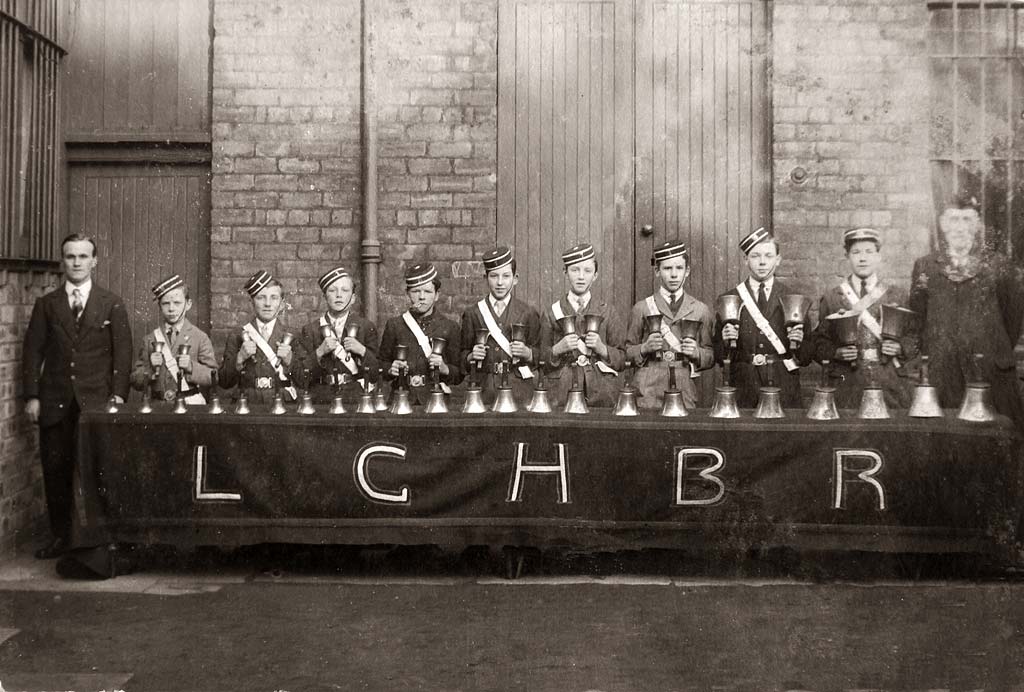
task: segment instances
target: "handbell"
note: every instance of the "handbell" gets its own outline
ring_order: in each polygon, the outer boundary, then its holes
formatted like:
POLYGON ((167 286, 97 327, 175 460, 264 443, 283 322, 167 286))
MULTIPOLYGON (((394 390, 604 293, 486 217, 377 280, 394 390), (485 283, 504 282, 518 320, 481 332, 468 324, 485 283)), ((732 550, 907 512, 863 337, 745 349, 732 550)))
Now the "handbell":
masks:
MULTIPOLYGON (((781 297, 781 304, 783 309, 785 320, 785 325, 787 328, 803 324, 806 318, 806 314, 809 306, 809 302, 803 295, 797 294, 788 294, 781 297)), ((797 342, 790 341, 790 351, 795 350, 799 346, 797 342)))
POLYGON ((736 401, 736 388, 731 386, 717 386, 715 398, 712 408, 707 415, 712 418, 737 418, 741 417, 736 401))
POLYGON ((302 393, 299 406, 297 407, 296 412, 301 415, 313 415, 315 412, 315 408, 313 404, 312 397, 307 389, 302 393))
POLYGON ((285 332, 280 340, 280 344, 287 346, 291 344, 295 336, 290 332, 285 332))
POLYGON ((187 413, 187 408, 185 402, 185 398, 179 394, 176 398, 175 407, 172 411, 176 414, 183 414, 187 413))
POLYGON ((566 315, 556 320, 556 321, 563 337, 577 333, 576 326, 576 315, 566 315))
POLYGON ((391 413, 397 415, 407 415, 413 412, 409 396, 409 391, 403 388, 399 388, 392 392, 392 402, 388 410, 391 413))
POLYGON ((962 404, 957 415, 957 419, 973 422, 990 422, 995 420, 997 415, 991 404, 991 387, 989 383, 983 382, 967 383, 962 404))
POLYGON ((527 326, 523 323, 514 323, 511 327, 511 337, 510 341, 517 342, 525 342, 527 338, 527 326))
POLYGON ((644 320, 645 328, 647 333, 660 333, 663 325, 663 316, 660 314, 655 314, 653 315, 645 315, 644 320))
POLYGON ((219 396, 215 393, 211 393, 211 397, 207 412, 210 415, 219 415, 224 413, 224 410, 220 401, 219 396))
POLYGON ((281 415, 286 413, 286 411, 280 391, 279 391, 274 395, 273 403, 271 408, 270 413, 274 415, 281 415))
POLYGON ((663 405, 661 411, 661 416, 666 417, 684 417, 689 415, 683 402, 681 393, 677 388, 675 376, 675 368, 670 366, 669 369, 669 380, 668 387, 664 393, 663 405))
POLYGON ((589 413, 589 409, 585 399, 584 392, 580 389, 573 389, 569 391, 564 409, 564 412, 568 414, 585 414, 589 413))
POLYGON ((379 379, 375 392, 374 401, 374 409, 379 412, 388 410, 389 408, 383 386, 383 380, 379 379))
POLYGON ((143 400, 138 412, 141 414, 150 414, 153 410, 151 404, 151 395, 148 391, 143 395, 143 400))
POLYGON ((119 409, 118 407, 118 403, 115 396, 112 395, 108 400, 108 404, 106 408, 106 413, 117 413, 119 409))
POLYGON ((823 359, 821 363, 821 380, 817 386, 810 405, 806 414, 807 418, 813 420, 834 420, 840 418, 835 402, 835 388, 829 385, 830 359, 823 359))
POLYGON ((908 411, 908 416, 920 418, 937 417, 943 417, 944 413, 939 400, 936 388, 930 384, 928 372, 928 355, 921 355, 920 380, 915 390, 913 400, 908 411))
MULTIPOLYGON (((738 325, 740 321, 740 313, 742 302, 740 295, 726 294, 719 297, 717 303, 717 312, 723 324, 728 325, 738 325)), ((729 348, 736 349, 736 340, 730 340, 729 348)))
POLYGON ((538 362, 538 375, 530 402, 526 405, 526 410, 532 413, 542 414, 551 413, 552 409, 548 394, 548 390, 544 374, 545 370, 545 361, 538 362))
POLYGON ((883 391, 881 387, 869 385, 863 389, 861 403, 858 413, 858 417, 862 419, 887 419, 891 417, 886 404, 883 391))
POLYGON ((447 343, 447 339, 440 337, 431 337, 430 340, 431 353, 434 355, 443 355, 447 343))
POLYGON ((360 394, 360 398, 356 413, 360 414, 372 415, 376 413, 377 409, 375 405, 375 398, 373 393, 365 390, 360 394))
POLYGON ((482 398, 482 389, 478 386, 466 388, 466 397, 462 408, 462 412, 468 414, 476 414, 485 413, 487 410, 482 398))
POLYGON ((703 325, 701 321, 685 319, 674 324, 679 324, 679 336, 680 340, 689 338, 699 342, 702 328, 703 325))
POLYGON ((244 391, 239 395, 234 412, 237 415, 248 415, 250 411, 247 398, 244 391))
POLYGON ((428 414, 443 414, 448 413, 448 409, 444 392, 440 390, 435 390, 430 393, 429 398, 424 410, 428 414))
POLYGON ((760 388, 758 404, 754 414, 754 418, 764 419, 779 418, 784 418, 786 417, 781 405, 781 388, 773 386, 765 386, 760 388))
MULTIPOLYGON (((335 395, 332 400, 332 404, 328 412, 332 415, 342 415, 346 413, 342 396, 340 395, 335 395)), ((370 412, 373 413, 372 402, 372 397, 369 401, 370 405, 370 412)))
POLYGON ((584 316, 584 333, 598 333, 604 319, 604 315, 592 314, 588 314, 584 316))
POLYGON ((492 404, 491 411, 497 413, 515 413, 518 409, 510 387, 499 387, 496 391, 496 397, 494 403, 492 404))
POLYGON ((630 386, 620 390, 616 404, 613 410, 613 415, 618 416, 638 416, 639 412, 637 402, 636 389, 630 386))
POLYGON ((916 318, 917 313, 909 309, 894 305, 881 305, 881 334, 883 339, 898 340, 907 333, 912 322, 916 318))
POLYGON ((344 332, 344 337, 349 338, 356 339, 359 331, 359 325, 355 324, 347 323, 344 332))

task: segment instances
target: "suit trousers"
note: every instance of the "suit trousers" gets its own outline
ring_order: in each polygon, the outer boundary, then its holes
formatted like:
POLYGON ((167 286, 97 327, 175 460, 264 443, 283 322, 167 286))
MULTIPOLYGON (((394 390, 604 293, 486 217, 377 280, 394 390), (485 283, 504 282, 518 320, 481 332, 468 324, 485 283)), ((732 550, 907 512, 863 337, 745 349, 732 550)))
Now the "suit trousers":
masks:
POLYGON ((55 423, 40 429, 40 453, 48 514, 53 537, 70 541, 73 504, 73 483, 80 411, 77 401, 72 399, 68 406, 68 410, 64 417, 55 423))

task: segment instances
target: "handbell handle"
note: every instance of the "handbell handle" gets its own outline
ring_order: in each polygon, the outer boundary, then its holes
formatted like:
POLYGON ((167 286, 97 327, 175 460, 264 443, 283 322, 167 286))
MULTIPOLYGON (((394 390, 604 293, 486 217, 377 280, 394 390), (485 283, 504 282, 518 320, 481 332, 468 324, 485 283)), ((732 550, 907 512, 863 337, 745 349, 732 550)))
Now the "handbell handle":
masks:
POLYGON ((919 384, 922 386, 930 386, 929 373, 929 355, 921 355, 920 375, 919 384))
POLYGON ((669 391, 676 391, 676 380, 675 367, 671 365, 669 367, 669 378, 668 387, 669 391))
POLYGON ((822 387, 827 387, 829 380, 829 375, 830 359, 822 359, 821 364, 822 372, 821 383, 820 383, 822 387))

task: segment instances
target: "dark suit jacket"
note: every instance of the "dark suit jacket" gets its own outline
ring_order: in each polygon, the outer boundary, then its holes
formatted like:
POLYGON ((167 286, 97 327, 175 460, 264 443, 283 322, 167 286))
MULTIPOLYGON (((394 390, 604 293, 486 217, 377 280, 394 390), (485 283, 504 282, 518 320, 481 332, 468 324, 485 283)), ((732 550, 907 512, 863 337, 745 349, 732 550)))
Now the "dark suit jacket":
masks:
MULTIPOLYGON (((277 379, 277 374, 262 350, 257 348, 255 356, 247 360, 244 367, 244 376, 237 367, 236 360, 242 341, 242 326, 238 326, 227 339, 219 377, 220 386, 225 389, 236 387, 245 389, 250 404, 268 404, 273 401, 274 387, 267 389, 256 389, 255 385, 257 378, 268 377, 273 384, 277 379)), ((287 329, 279 317, 275 324, 268 343, 275 352, 287 329)), ((292 367, 284 366, 285 375, 290 378, 297 362, 295 349, 296 345, 293 339, 292 367)), ((290 385, 290 379, 288 383, 277 381, 278 386, 285 401, 293 400, 282 388, 290 385)), ((255 318, 251 322, 258 331, 255 318)), ((236 391, 233 398, 237 399, 240 394, 236 391)))
MULTIPOLYGON (((385 380, 391 381, 395 379, 388 372, 395 358, 396 348, 399 344, 407 345, 407 360, 410 377, 418 375, 425 378, 424 384, 419 386, 410 385, 411 402, 415 404, 426 404, 432 389, 432 383, 429 378, 430 371, 428 361, 415 337, 400 315, 387 320, 381 340, 379 352, 385 380)), ((459 384, 462 379, 462 370, 460 366, 460 325, 440 314, 435 307, 434 313, 417 321, 427 338, 438 337, 447 339, 442 357, 449 370, 449 375, 440 376, 440 381, 452 386, 459 384)))
POLYGON ((63 281, 59 287, 36 300, 24 340, 23 371, 23 395, 26 399, 39 398, 41 407, 39 425, 45 427, 59 422, 74 399, 82 409, 102 406, 114 394, 127 400, 132 359, 132 338, 126 310, 120 297, 94 283, 77 328, 68 301, 63 281))
MULTIPOLYGON (((540 315, 532 306, 512 297, 500 318, 496 317, 496 321, 505 337, 511 339, 511 326, 516 323, 522 323, 526 325, 527 336, 524 343, 532 349, 534 362, 529 367, 534 368, 541 357, 540 344, 540 315)), ((470 368, 468 357, 474 347, 476 330, 487 327, 478 309, 476 301, 463 312, 461 323, 461 343, 460 366, 469 374, 470 368)), ((509 358, 493 339, 487 338, 488 355, 480 368, 480 383, 487 401, 494 388, 491 374, 493 365, 509 358)), ((523 380, 520 376, 517 367, 512 367, 509 376, 509 381, 517 399, 521 401, 532 395, 534 379, 523 380)), ((487 308, 493 317, 493 310, 487 298, 487 308)))
MULTIPOLYGON (((572 381, 572 366, 580 352, 567 353, 556 357, 552 352, 552 347, 562 339, 562 333, 554 316, 552 306, 548 305, 544 311, 541 327, 541 352, 539 359, 546 363, 545 374, 550 380, 556 393, 554 403, 564 406, 572 381)), ((617 321, 612 319, 610 307, 604 302, 592 297, 583 313, 604 316, 598 334, 609 350, 606 364, 616 371, 621 371, 625 363, 624 341, 626 332, 617 321)), ((592 406, 613 406, 617 398, 619 379, 616 375, 603 372, 593 365, 587 365, 580 369, 580 383, 584 388, 588 404, 592 406)), ((558 301, 563 315, 569 316, 577 314, 566 293, 558 301)), ((578 332, 582 332, 582 324, 578 323, 578 332)))
MULTIPOLYGON (((295 344, 294 364, 293 371, 301 383, 306 374, 302 370, 309 370, 310 381, 309 386, 316 402, 321 403, 329 402, 334 397, 334 386, 329 384, 335 365, 340 375, 350 372, 341 364, 337 364, 332 356, 326 356, 322 359, 317 359, 316 350, 323 341, 320 332, 320 316, 302 326, 295 344)), ((369 382, 377 382, 379 365, 377 356, 378 336, 376 326, 368 320, 360 316, 350 313, 345 326, 356 325, 358 329, 355 338, 367 349, 363 358, 355 359, 361 374, 369 382)), ((357 396, 361 391, 360 385, 354 379, 342 387, 344 391, 357 396)))

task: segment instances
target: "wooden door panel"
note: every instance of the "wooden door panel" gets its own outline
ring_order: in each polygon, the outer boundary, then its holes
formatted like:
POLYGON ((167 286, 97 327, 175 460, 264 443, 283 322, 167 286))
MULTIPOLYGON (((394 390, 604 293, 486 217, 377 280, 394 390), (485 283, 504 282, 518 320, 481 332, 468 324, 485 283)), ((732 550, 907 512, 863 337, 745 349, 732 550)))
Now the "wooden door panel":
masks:
POLYGON ((194 305, 188 318, 205 330, 209 329, 209 287, 210 245, 209 241, 210 173, 206 165, 176 165, 172 166, 80 164, 71 167, 69 198, 69 231, 87 234, 97 239, 99 260, 96 276, 98 282, 121 296, 125 301, 135 340, 140 340, 146 329, 155 323, 157 314, 150 288, 171 273, 181 273, 190 288, 194 305))
POLYGON ((632 3, 628 0, 502 0, 499 6, 499 126, 498 241, 515 248, 521 276, 517 295, 541 309, 565 289, 560 258, 563 250, 582 241, 595 244, 602 272, 594 292, 610 302, 620 319, 625 319, 632 300, 632 93, 632 3))

